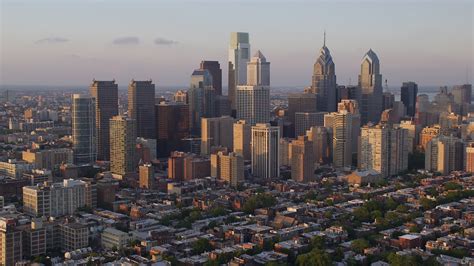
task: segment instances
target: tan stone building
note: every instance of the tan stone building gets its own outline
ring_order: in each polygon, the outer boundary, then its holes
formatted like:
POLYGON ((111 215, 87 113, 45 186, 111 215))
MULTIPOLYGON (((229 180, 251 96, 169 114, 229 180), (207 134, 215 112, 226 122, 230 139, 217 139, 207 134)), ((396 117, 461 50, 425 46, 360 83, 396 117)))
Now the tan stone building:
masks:
POLYGON ((314 179, 314 155, 312 142, 308 140, 308 136, 299 136, 298 139, 292 141, 290 145, 291 155, 291 176, 293 180, 300 182, 308 182, 314 179))
POLYGON ((136 172, 136 168, 137 164, 136 159, 136 121, 124 116, 114 116, 110 121, 110 169, 112 173, 123 176, 136 172))
POLYGON ((239 120, 233 124, 233 151, 237 154, 238 154, 244 158, 244 160, 251 160, 251 126, 244 120, 239 120))

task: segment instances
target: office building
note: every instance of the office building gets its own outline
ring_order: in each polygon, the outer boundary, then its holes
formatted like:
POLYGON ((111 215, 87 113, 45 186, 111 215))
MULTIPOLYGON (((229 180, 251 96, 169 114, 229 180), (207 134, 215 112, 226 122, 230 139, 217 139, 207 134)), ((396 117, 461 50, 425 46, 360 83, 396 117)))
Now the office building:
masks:
POLYGON ((215 115, 216 117, 225 116, 231 116, 232 112, 229 99, 228 96, 218 95, 217 95, 215 99, 215 115))
POLYGON ((352 155, 357 154, 358 148, 358 141, 360 136, 361 118, 359 110, 359 105, 357 101, 355 100, 349 99, 351 100, 342 99, 338 104, 338 112, 345 110, 350 113, 352 114, 352 135, 351 139, 352 147, 352 155))
POLYGON ((281 166, 291 167, 291 160, 292 156, 291 155, 291 151, 290 146, 293 139, 287 138, 280 138, 279 143, 279 162, 280 166, 281 166))
POLYGON ((311 92, 317 95, 317 110, 325 112, 332 112, 336 111, 337 87, 336 81, 335 66, 331 55, 329 49, 325 46, 326 38, 324 33, 324 41, 323 46, 320 50, 320 54, 316 61, 314 65, 312 80, 311 92))
POLYGON ((360 150, 358 162, 360 170, 374 170, 381 174, 383 178, 395 175, 408 168, 408 133, 406 129, 395 127, 393 128, 389 125, 380 124, 375 126, 365 126, 361 129, 360 144, 360 150))
POLYGON ((22 244, 23 242, 22 231, 15 227, 17 222, 15 219, 3 217, 0 220, 0 265, 10 266, 22 260, 23 256, 23 249, 22 244))
POLYGON ((136 145, 137 160, 138 162, 149 163, 157 158, 157 150, 156 152, 157 143, 156 139, 150 139, 138 138, 136 139, 137 147, 136 145))
POLYGON ((59 225, 60 234, 61 242, 61 250, 64 252, 73 251, 79 249, 84 248, 89 246, 89 227, 85 224, 74 222, 67 222, 67 223, 59 225))
POLYGON ((416 112, 416 105, 418 90, 418 85, 414 82, 404 82, 401 88, 401 100, 406 108, 406 114, 411 117, 414 117, 416 112))
POLYGON ((298 182, 308 182, 313 180, 314 174, 314 166, 315 158, 313 150, 313 145, 311 141, 309 141, 307 136, 299 136, 297 139, 292 141, 290 145, 291 153, 291 175, 292 179, 298 182))
POLYGON ((8 161, 4 162, 0 162, 0 176, 5 176, 17 179, 21 178, 23 174, 29 172, 33 169, 34 169, 34 165, 25 161, 20 161, 13 159, 8 159, 8 161))
POLYGON ((288 108, 285 114, 288 117, 289 121, 295 124, 295 115, 297 112, 302 113, 317 113, 317 104, 316 95, 311 93, 289 93, 288 96, 288 108))
POLYGON ((308 136, 308 140, 312 142, 313 148, 314 159, 316 164, 321 165, 328 164, 332 159, 332 128, 321 126, 316 127, 312 127, 306 132, 306 136, 308 136))
POLYGON ((300 112, 296 112, 295 115, 295 121, 294 125, 295 131, 295 135, 296 137, 305 135, 306 131, 310 129, 311 127, 316 126, 323 126, 324 124, 324 117, 327 112, 305 113, 300 112))
POLYGON ((137 161, 136 160, 136 121, 124 116, 114 116, 110 121, 110 138, 111 142, 110 151, 110 169, 112 173, 123 176, 136 172, 137 161))
POLYGON ((118 115, 118 86, 113 79, 113 81, 99 81, 93 80, 93 82, 90 86, 90 94, 95 100, 96 113, 95 117, 96 119, 97 141, 97 160, 101 160, 108 161, 110 158, 110 139, 109 120, 114 116, 118 115))
POLYGON ((34 165, 34 168, 41 169, 48 169, 52 170, 59 167, 59 165, 64 164, 73 164, 73 151, 68 148, 56 148, 58 149, 36 150, 27 150, 22 152, 22 159, 25 161, 34 165))
POLYGON ((416 148, 418 143, 419 143, 419 139, 420 127, 416 125, 414 121, 410 120, 404 120, 400 122, 400 127, 406 129, 407 131, 408 151, 409 153, 413 153, 416 148))
POLYGON ((73 94, 72 99, 71 121, 74 158, 74 164, 87 164, 94 163, 97 158, 97 147, 96 114, 96 108, 95 99, 90 97, 77 94, 73 94))
POLYGON ((380 63, 376 54, 370 49, 363 57, 361 65, 361 71, 359 77, 359 86, 361 89, 361 100, 359 104, 362 125, 368 122, 378 123, 382 109, 382 99, 383 95, 382 80, 382 76, 380 73, 380 63))
POLYGON ((421 130, 420 134, 420 138, 419 143, 422 150, 425 150, 426 148, 427 143, 431 141, 431 140, 439 135, 441 130, 439 125, 432 125, 434 126, 425 127, 421 130))
POLYGON ((222 116, 224 117, 206 118, 202 118, 201 123, 201 155, 210 155, 212 148, 218 147, 220 146, 228 148, 231 151, 233 147, 233 129, 234 119, 229 116, 222 116))
POLYGON ((252 163, 252 175, 259 178, 265 179, 277 177, 279 176, 279 146, 280 132, 279 127, 274 126, 270 126, 270 124, 258 124, 252 127, 251 145, 252 149, 251 157, 252 163))
POLYGON ((23 209, 25 213, 35 217, 50 216, 56 217, 64 215, 71 215, 80 207, 88 206, 92 207, 93 203, 92 200, 93 196, 88 198, 87 195, 93 194, 92 187, 84 181, 69 179, 65 179, 62 183, 44 184, 40 184, 36 186, 27 186, 23 187, 23 209))
POLYGON ((212 77, 209 71, 205 69, 197 69, 192 73, 191 80, 191 85, 188 91, 188 98, 190 118, 190 122, 191 132, 196 135, 200 134, 201 125, 200 124, 200 120, 202 117, 209 118, 215 116, 215 98, 216 94, 212 84, 213 84, 212 77))
MULTIPOLYGON (((173 95, 173 101, 177 103, 181 103, 186 104, 188 102, 187 95, 187 91, 179 90, 173 95)), ((155 101, 155 104, 159 104, 161 102, 156 103, 155 101)))
POLYGON ((382 97, 382 110, 392 109, 394 105, 395 101, 395 96, 393 93, 389 92, 383 92, 382 97))
POLYGON ((157 145, 156 149, 157 151, 157 157, 161 158, 169 156, 171 151, 179 150, 183 150, 185 143, 184 139, 188 138, 190 133, 190 126, 189 105, 182 103, 163 102, 155 106, 156 119, 157 119, 156 123, 157 145))
POLYGON ((211 176, 218 178, 227 182, 232 186, 235 187, 244 180, 244 161, 243 157, 235 153, 221 152, 221 151, 211 155, 211 176))
POLYGON ((236 90, 237 86, 241 85, 245 85, 247 82, 247 63, 250 59, 250 52, 249 34, 242 32, 232 32, 230 37, 228 69, 228 94, 231 105, 232 110, 235 110, 236 106, 236 90))
POLYGON ((233 151, 244 158, 244 160, 251 160, 251 126, 244 120, 237 120, 233 125, 233 151))
POLYGON ((155 170, 153 165, 149 164, 139 165, 139 187, 145 189, 154 189, 156 188, 155 183, 155 170))
POLYGON ((101 234, 101 242, 102 248, 104 248, 110 250, 115 249, 113 248, 120 250, 125 247, 128 246, 129 242, 132 238, 131 237, 128 233, 110 227, 105 229, 104 230, 101 234))
POLYGON ((222 71, 220 67, 220 65, 218 61, 201 61, 200 68, 201 69, 205 69, 209 71, 212 77, 213 82, 212 83, 214 89, 216 93, 216 95, 222 95, 222 71))
POLYGON ((457 170, 463 170, 465 161, 464 160, 464 156, 466 151, 465 146, 462 140, 456 137, 452 136, 438 136, 427 143, 425 151, 425 169, 431 171, 435 172, 439 172, 445 175, 457 170))
POLYGON ((465 158, 465 171, 470 173, 474 173, 474 143, 469 143, 466 145, 465 158))
POLYGON ((244 120, 251 125, 254 125, 258 123, 265 123, 269 122, 270 118, 270 62, 267 62, 266 59, 260 51, 258 51, 247 65, 247 76, 250 78, 245 86, 237 86, 236 93, 236 109, 237 119, 244 120))
POLYGON ((152 80, 144 81, 137 81, 133 80, 129 83, 128 90, 128 117, 136 121, 136 136, 141 137, 147 139, 156 139, 155 128, 155 122, 156 122, 154 109, 155 107, 155 84, 152 83, 152 80))

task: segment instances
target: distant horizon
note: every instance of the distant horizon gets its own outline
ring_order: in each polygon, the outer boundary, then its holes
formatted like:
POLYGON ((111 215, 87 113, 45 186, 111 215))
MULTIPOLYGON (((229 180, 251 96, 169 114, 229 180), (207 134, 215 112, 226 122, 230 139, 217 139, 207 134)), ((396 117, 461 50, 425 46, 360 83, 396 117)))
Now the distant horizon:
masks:
POLYGON ((235 31, 248 32, 250 36, 251 55, 260 49, 271 64, 271 83, 277 86, 310 85, 314 63, 323 44, 323 31, 327 33, 326 43, 335 63, 338 84, 357 83, 361 60, 368 50, 372 49, 379 56, 383 80, 388 79, 389 84, 401 85, 403 81, 412 80, 420 84, 451 84, 472 83, 473 73, 473 22, 474 4, 470 1, 461 0, 447 1, 360 1, 354 2, 336 1, 274 0, 236 1, 199 0, 187 1, 157 0, 117 0, 113 2, 106 0, 71 0, 66 2, 57 0, 2 0, 0 4, 1 24, 1 47, 0 84, 34 85, 38 84, 67 86, 76 86, 95 77, 99 79, 111 79, 116 76, 118 84, 128 83, 131 78, 156 80, 164 86, 182 86, 173 84, 188 84, 193 69, 199 68, 200 60, 214 60, 220 62, 223 75, 223 85, 227 85, 227 67, 230 33, 235 31))

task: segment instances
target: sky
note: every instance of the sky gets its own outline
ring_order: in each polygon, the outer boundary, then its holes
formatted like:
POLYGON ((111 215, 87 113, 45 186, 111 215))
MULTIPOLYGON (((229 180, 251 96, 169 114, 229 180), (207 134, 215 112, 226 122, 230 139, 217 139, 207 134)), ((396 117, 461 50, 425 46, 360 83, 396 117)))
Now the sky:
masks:
POLYGON ((472 82, 474 55, 473 26, 474 2, 469 0, 367 1, 241 0, 49 0, 0 0, 1 21, 0 42, 0 85, 29 85, 88 86, 93 78, 100 80, 115 79, 119 85, 126 86, 130 80, 152 79, 157 86, 188 86, 193 69, 198 68, 201 60, 219 60, 223 73, 223 86, 227 85, 227 62, 230 33, 236 31, 249 32, 252 54, 259 49, 271 63, 271 86, 310 86, 313 66, 323 42, 323 31, 327 32, 326 43, 336 64, 337 84, 356 85, 361 59, 370 48, 376 52, 380 60, 382 74, 390 86, 399 86, 404 81, 414 81, 423 86, 451 85, 472 82))

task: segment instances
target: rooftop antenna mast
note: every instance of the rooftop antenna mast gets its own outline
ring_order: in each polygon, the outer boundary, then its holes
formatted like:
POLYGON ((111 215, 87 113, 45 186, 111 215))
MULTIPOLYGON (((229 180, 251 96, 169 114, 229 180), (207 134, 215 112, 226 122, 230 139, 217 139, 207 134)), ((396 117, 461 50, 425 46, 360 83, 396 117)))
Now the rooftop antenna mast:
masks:
POLYGON ((385 79, 385 91, 388 92, 389 92, 388 89, 388 81, 389 80, 385 79))
POLYGON ((325 45, 326 41, 326 30, 324 30, 324 36, 323 47, 327 46, 325 45))

